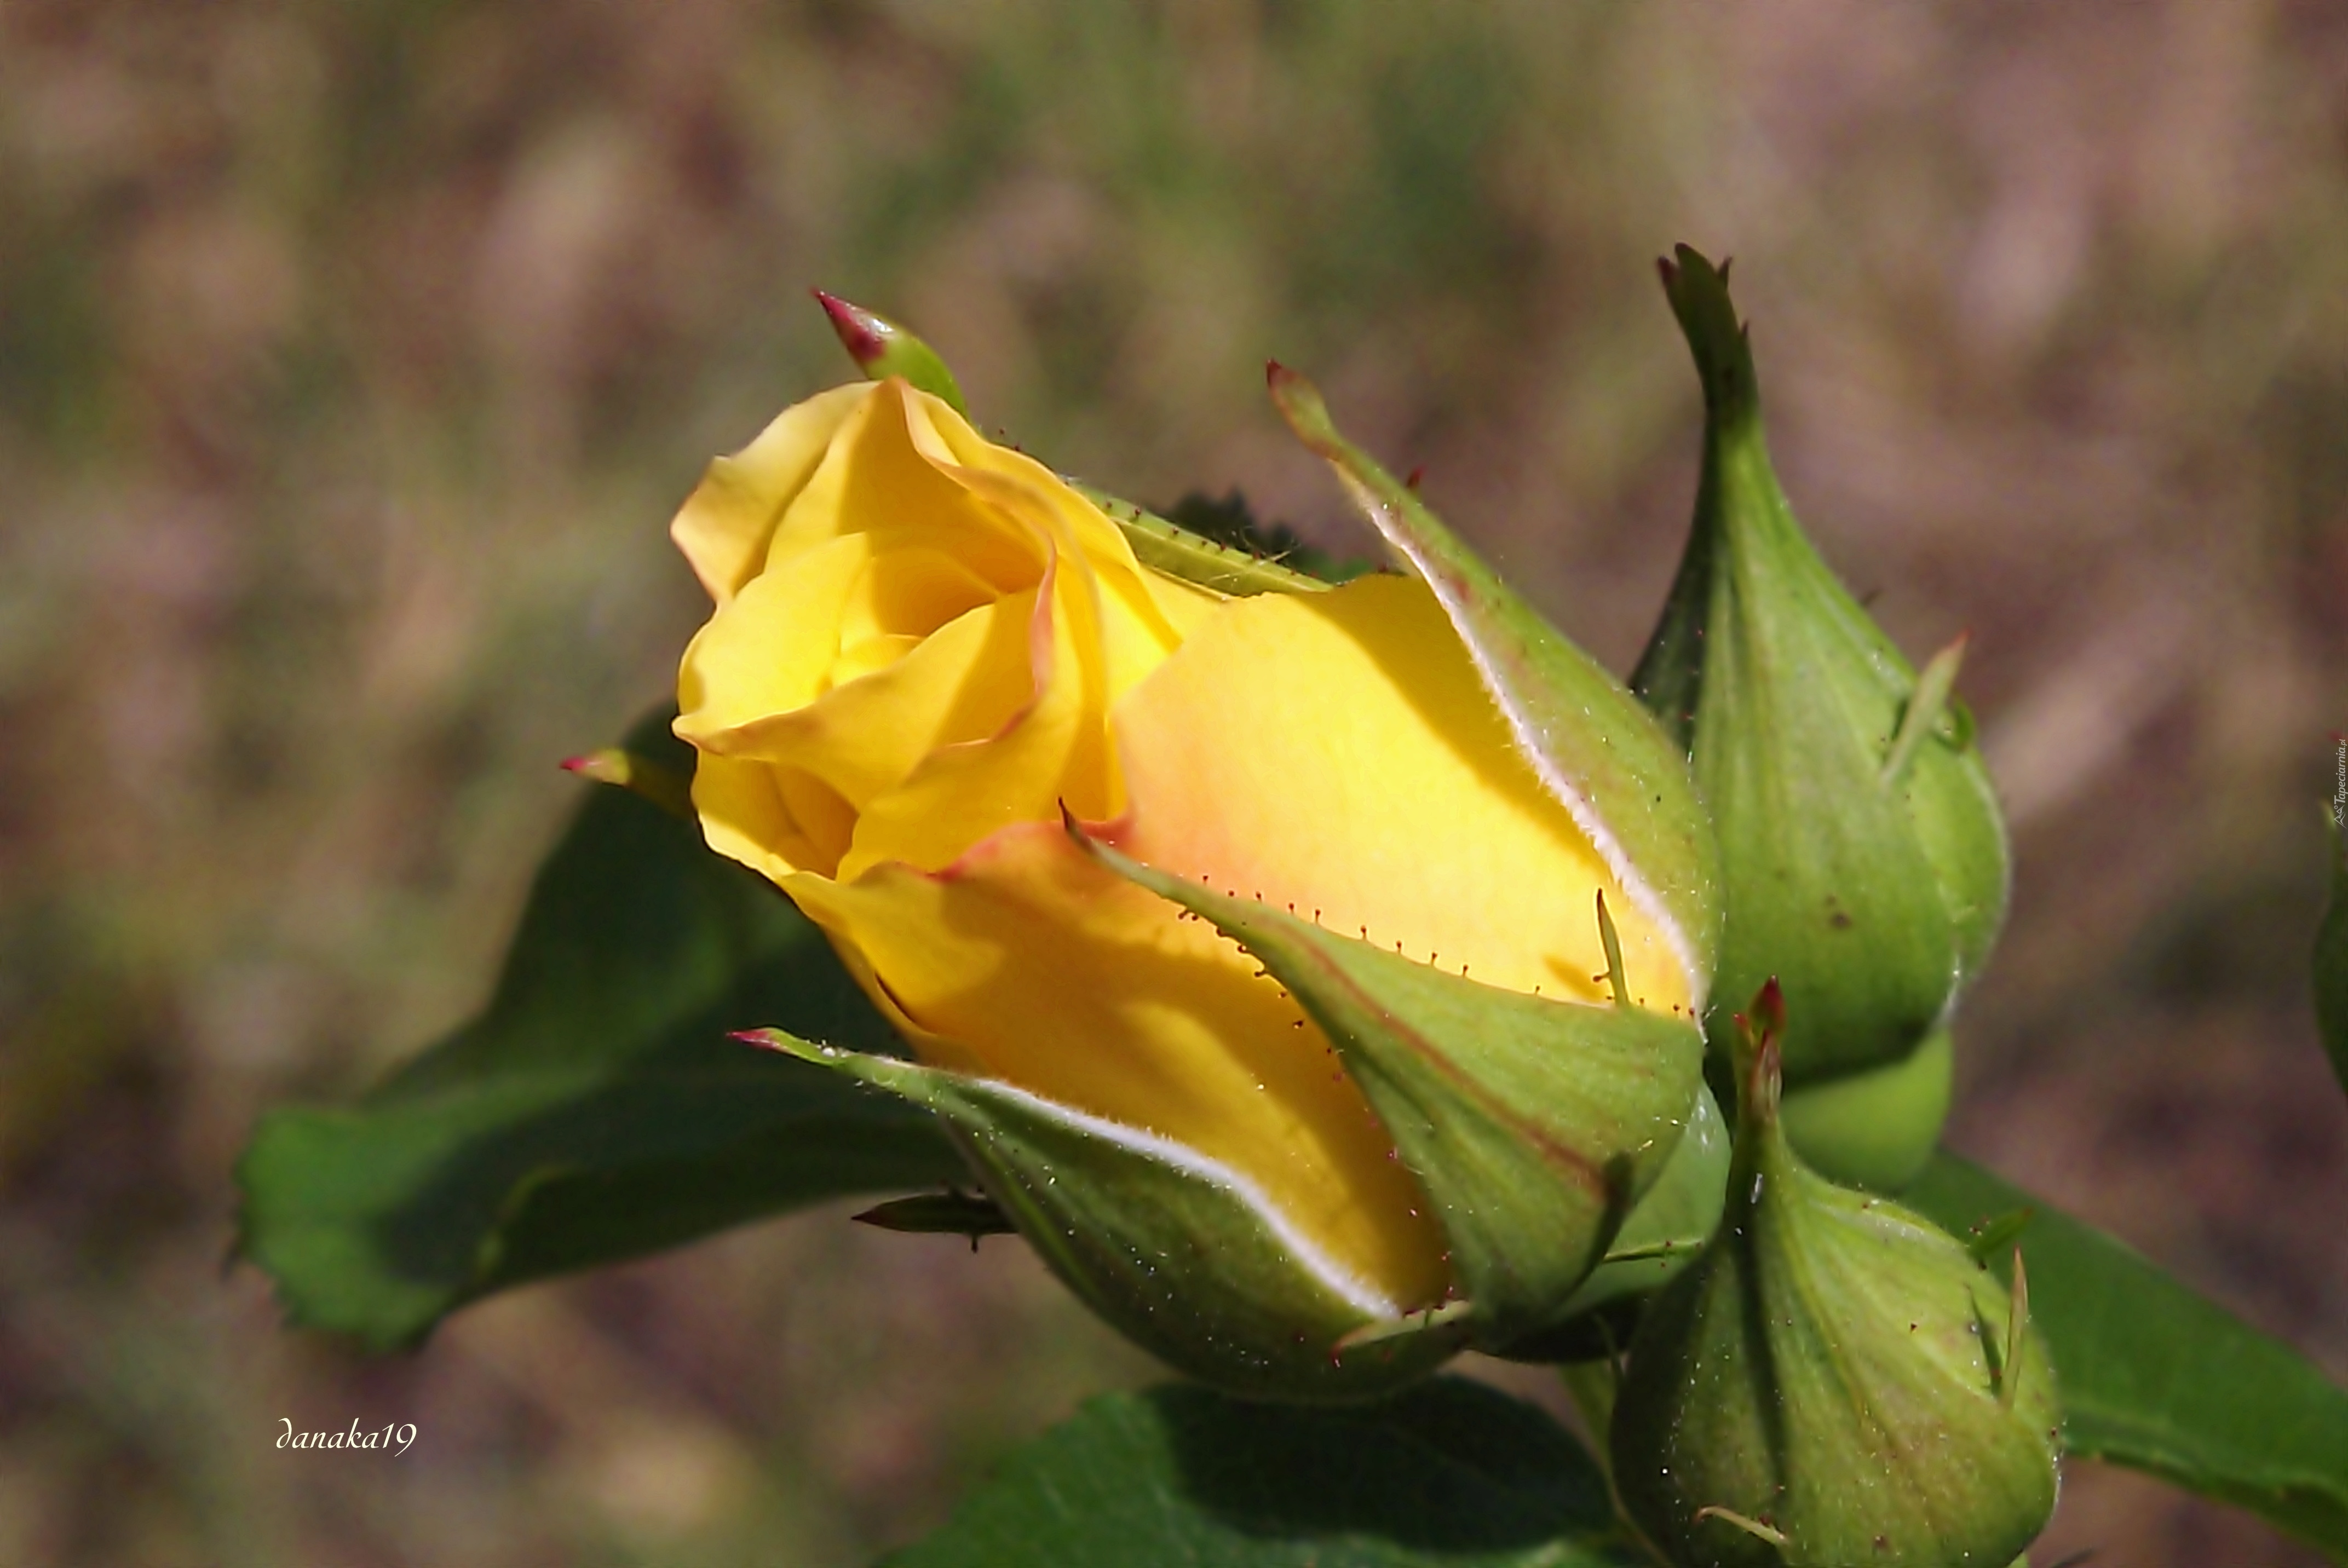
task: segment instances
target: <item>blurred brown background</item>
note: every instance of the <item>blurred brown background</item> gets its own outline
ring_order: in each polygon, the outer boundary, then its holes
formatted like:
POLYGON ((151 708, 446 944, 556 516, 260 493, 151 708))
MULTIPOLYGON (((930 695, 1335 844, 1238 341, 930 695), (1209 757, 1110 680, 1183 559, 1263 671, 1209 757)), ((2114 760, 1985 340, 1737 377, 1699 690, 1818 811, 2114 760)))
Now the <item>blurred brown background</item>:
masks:
MULTIPOLYGON (((1693 488, 1699 399, 1651 268, 1673 240, 1735 255, 1787 484, 1822 546, 1911 653, 1973 630, 1965 682, 2013 815, 2020 871, 2010 936, 1967 1013, 1957 1143, 2095 1219, 2348 1377, 2348 1109, 2319 1056, 2303 998, 2333 728, 2348 726, 2348 6, 2326 3, 1450 5, 380 0, 7 5, 0 20, 0 1552, 6 1564, 852 1564, 928 1527, 996 1457, 1095 1389, 1152 1376, 1008 1245, 880 1236, 821 1213, 464 1313, 417 1357, 368 1364, 278 1327, 262 1279, 222 1270, 232 1160, 263 1104, 349 1094, 479 999, 532 866, 580 788, 553 767, 659 697, 702 607, 663 529, 705 459, 848 369, 803 291, 817 283, 911 320, 950 355, 983 418, 1062 466, 1146 499, 1234 484, 1318 539, 1362 547, 1334 487, 1284 436, 1260 392, 1268 354, 1315 372, 1344 418, 1619 670, 1639 646, 1679 549, 1693 488), (276 1451, 281 1416, 303 1429, 417 1422, 407 1456, 276 1451)), ((2096 1546, 2098 1565, 2316 1563, 2240 1518, 2080 1465, 2043 1558, 2096 1546)))

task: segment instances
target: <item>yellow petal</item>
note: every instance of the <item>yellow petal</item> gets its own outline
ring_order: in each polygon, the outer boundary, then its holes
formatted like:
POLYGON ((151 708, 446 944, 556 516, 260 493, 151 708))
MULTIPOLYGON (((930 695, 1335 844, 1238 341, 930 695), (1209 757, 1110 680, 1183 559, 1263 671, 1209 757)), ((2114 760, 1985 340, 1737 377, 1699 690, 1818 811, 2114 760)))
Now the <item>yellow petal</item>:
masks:
POLYGON ((1206 622, 1228 600, 1226 596, 1158 572, 1139 569, 1147 589, 1159 612, 1176 631, 1178 644, 1206 622))
POLYGON ((925 637, 969 610, 991 602, 1002 592, 946 550, 897 544, 886 533, 873 539, 873 554, 850 587, 839 615, 839 639, 843 653, 866 641, 881 636, 925 637))
POLYGON ((1594 917, 1593 892, 1603 887, 1622 936, 1633 998, 1661 1012, 1686 1007, 1684 975, 1663 933, 1622 896, 1600 857, 1520 757, 1436 600, 1417 580, 1380 576, 1313 596, 1266 595, 1231 602, 1114 712, 1130 822, 1120 841, 1127 851, 1163 868, 1276 905, 1487 983, 1572 999, 1602 1000, 1605 958, 1594 917))
POLYGON ((983 838, 1016 823, 1057 822, 1061 802, 1085 815, 1114 815, 1118 797, 1107 743, 1107 702, 1099 646, 1092 632, 1095 613, 1088 586, 1078 574, 1062 572, 1056 562, 1026 625, 1028 697, 1010 722, 989 739, 932 749, 899 787, 867 802, 839 873, 849 879, 884 861, 898 861, 925 870, 942 869, 983 838))
POLYGON ((703 752, 697 757, 691 794, 709 848, 779 882, 798 872, 830 876, 847 845, 850 824, 846 805, 818 783, 788 768, 760 762, 743 762, 703 752))
POLYGON ((880 670, 838 687, 808 706, 739 726, 716 738, 726 755, 791 764, 819 777, 860 813, 883 793, 900 787, 923 758, 940 748, 990 739, 999 733, 1030 703, 1033 692, 1029 636, 1036 595, 1031 591, 981 607, 959 617, 880 670))
POLYGON ((1004 513, 940 470, 940 461, 952 461, 929 425, 926 395, 893 379, 877 384, 874 395, 845 419, 834 442, 775 530, 765 565, 769 576, 795 572, 800 557, 850 533, 867 537, 876 558, 898 550, 924 550, 948 557, 999 593, 1032 588, 1040 578, 1049 542, 1026 519, 1004 513))
POLYGON ((778 521, 817 467, 845 420, 870 400, 873 388, 858 383, 833 389, 788 409, 740 453, 714 461, 671 525, 672 537, 715 601, 723 604, 733 597, 762 562, 778 521))
POLYGON ((688 645, 679 673, 677 734, 698 744, 723 749, 722 733, 730 729, 806 705, 824 690, 839 645, 840 615, 850 588, 866 567, 871 544, 867 537, 853 535, 830 540, 801 556, 790 571, 762 573, 720 607, 688 645))
POLYGON ((1142 570, 1115 521, 1038 462, 1025 454, 987 442, 942 402, 923 395, 909 405, 908 416, 919 445, 943 474, 1040 537, 1048 538, 1064 563, 1078 563, 1088 584, 1110 700, 1114 702, 1155 669, 1215 602, 1213 597, 1142 570))
POLYGON ((1056 823, 1029 825, 993 836, 943 875, 886 864, 847 884, 803 876, 784 882, 792 897, 853 954, 925 1061, 997 1079, 1097 1116, 1173 1140, 1249 1177, 1320 1251, 1376 1296, 1406 1311, 1439 1299, 1447 1278, 1439 1238, 1417 1187, 1322 1036, 1282 989, 1207 926, 1179 920, 1173 907, 1097 867, 1070 845, 1056 823))

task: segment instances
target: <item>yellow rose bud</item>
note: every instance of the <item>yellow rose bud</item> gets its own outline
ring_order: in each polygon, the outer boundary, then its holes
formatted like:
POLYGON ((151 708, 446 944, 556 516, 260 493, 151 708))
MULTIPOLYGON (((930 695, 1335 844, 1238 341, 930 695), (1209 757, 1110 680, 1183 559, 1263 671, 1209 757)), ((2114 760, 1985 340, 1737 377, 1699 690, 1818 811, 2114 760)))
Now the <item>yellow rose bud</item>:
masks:
POLYGON ((981 438, 948 404, 894 378, 831 390, 788 411, 741 454, 716 462, 672 528, 716 608, 683 660, 677 733, 699 749, 692 795, 711 846, 769 876, 821 926, 918 1060, 862 1059, 850 1070, 938 1108, 994 1172, 995 1196, 1077 1291, 1157 1352, 1196 1374, 1269 1392, 1362 1392, 1451 1347, 1394 1349, 1395 1328, 1450 1301, 1457 1283, 1442 1219, 1313 1014, 1241 947, 1086 847, 1507 992, 1613 1005, 1593 894, 1602 892, 1619 929, 1621 1002, 1685 1021, 1702 1003, 1691 944, 1644 889, 1630 889, 1519 750, 1441 604, 1418 579, 1379 575, 1334 589, 1231 598, 1140 565, 1113 518, 1036 461, 981 438), (1151 1198, 1150 1239, 1099 1247, 1076 1232, 1153 1169, 1192 1184, 1179 1196, 1151 1198), (1057 1179, 1079 1134, 1124 1162, 1080 1198, 1057 1179), (1375 1367, 1340 1352, 1338 1340, 1388 1342, 1375 1367), (1245 1247, 1213 1241, 1232 1214, 1252 1229, 1245 1247))

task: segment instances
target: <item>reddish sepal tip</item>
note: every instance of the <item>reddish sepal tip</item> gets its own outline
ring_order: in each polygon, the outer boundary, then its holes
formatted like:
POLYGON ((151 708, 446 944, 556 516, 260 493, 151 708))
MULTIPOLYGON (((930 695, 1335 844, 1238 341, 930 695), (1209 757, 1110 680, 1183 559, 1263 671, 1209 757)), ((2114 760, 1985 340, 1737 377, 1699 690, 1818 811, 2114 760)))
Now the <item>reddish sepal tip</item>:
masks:
POLYGON ((810 292, 827 313, 844 347, 860 364, 866 364, 880 357, 886 349, 885 338, 877 328, 870 313, 843 299, 819 289, 810 292))

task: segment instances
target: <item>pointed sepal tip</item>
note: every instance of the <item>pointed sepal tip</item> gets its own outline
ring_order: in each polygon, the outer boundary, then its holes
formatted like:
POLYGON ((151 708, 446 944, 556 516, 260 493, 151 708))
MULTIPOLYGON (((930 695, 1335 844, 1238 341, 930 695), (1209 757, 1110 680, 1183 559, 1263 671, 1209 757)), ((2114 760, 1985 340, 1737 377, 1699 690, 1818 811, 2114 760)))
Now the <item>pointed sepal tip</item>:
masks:
POLYGON ((897 375, 919 390, 940 398, 966 419, 970 413, 957 381, 941 355, 916 334, 888 317, 817 288, 810 291, 825 313, 842 346, 869 379, 876 381, 897 375))

